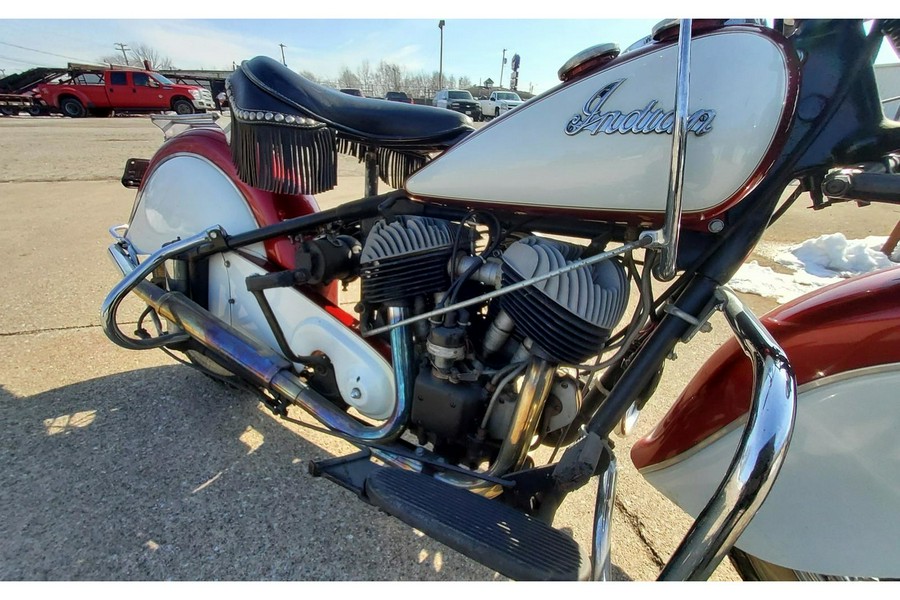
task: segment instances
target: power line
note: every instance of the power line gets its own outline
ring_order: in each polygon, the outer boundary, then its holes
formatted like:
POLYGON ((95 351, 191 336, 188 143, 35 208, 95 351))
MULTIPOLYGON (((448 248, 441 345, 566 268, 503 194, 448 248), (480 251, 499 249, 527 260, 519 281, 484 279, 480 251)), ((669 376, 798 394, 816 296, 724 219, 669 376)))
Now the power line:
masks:
POLYGON ((31 67, 37 67, 54 68, 56 67, 51 67, 45 64, 41 64, 31 61, 27 61, 19 59, 6 56, 0 55, 0 59, 11 61, 27 65, 31 67))
POLYGON ((6 42, 0 41, 0 44, 38 53, 45 54, 62 58, 66 58, 71 60, 75 60, 81 62, 92 62, 81 58, 58 54, 41 50, 26 47, 6 42))

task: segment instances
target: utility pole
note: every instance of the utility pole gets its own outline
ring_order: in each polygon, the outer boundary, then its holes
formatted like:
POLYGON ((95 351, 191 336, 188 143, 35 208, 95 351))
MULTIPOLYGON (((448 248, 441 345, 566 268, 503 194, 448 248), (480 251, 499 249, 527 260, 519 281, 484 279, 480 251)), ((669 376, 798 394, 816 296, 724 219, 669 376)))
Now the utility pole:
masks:
POLYGON ((443 29, 445 25, 445 20, 439 20, 438 26, 440 30, 440 42, 439 77, 439 90, 443 89, 442 78, 442 65, 443 43, 443 29))
POLYGON ((499 88, 502 89, 503 70, 507 60, 505 56, 507 49, 503 48, 503 56, 501 66, 501 70, 499 88))
POLYGON ((282 43, 279 44, 279 45, 281 49, 282 59, 283 64, 286 68, 285 54, 284 56, 284 49, 286 46, 282 43))
POLYGON ((122 52, 125 63, 124 62, 125 66, 129 66, 129 62, 127 57, 126 50, 131 50, 125 44, 121 43, 115 43, 116 48, 122 52))

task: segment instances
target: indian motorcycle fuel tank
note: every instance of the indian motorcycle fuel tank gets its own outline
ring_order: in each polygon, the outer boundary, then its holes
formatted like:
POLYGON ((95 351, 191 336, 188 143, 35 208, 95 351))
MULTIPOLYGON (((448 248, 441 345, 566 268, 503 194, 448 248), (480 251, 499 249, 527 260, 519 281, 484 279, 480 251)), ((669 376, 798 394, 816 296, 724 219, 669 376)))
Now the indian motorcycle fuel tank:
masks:
MULTIPOLYGON (((498 204, 528 212, 569 211, 631 222, 659 223, 665 210, 671 153, 678 46, 670 42, 653 44, 622 55, 594 73, 566 83, 526 103, 481 129, 410 177, 405 188, 414 197, 475 205, 498 204)), ((797 58, 785 39, 764 28, 731 25, 693 38, 691 49, 688 135, 683 202, 685 222, 698 225, 724 211, 749 193, 775 161, 796 103, 798 70, 797 58)))

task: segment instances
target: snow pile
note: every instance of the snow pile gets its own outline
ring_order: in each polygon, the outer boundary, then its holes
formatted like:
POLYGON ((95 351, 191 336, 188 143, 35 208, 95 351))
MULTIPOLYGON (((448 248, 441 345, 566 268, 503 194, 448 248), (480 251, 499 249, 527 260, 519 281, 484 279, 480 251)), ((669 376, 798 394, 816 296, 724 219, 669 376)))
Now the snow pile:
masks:
MULTIPOLYGON (((843 234, 837 233, 805 241, 776 257, 778 263, 798 271, 802 270, 820 277, 836 277, 846 278, 893 266, 893 262, 880 250, 886 242, 887 237, 869 236, 862 240, 847 240, 843 234)), ((900 249, 895 248, 892 259, 897 260, 900 249)))
POLYGON ((886 243, 887 237, 870 236, 862 240, 848 240, 841 232, 822 236, 785 248, 767 252, 765 246, 757 250, 771 256, 775 262, 792 270, 791 274, 779 273, 768 267, 760 266, 756 260, 743 265, 728 284, 737 291, 774 298, 781 304, 819 288, 853 276, 896 265, 900 260, 900 244, 894 251, 890 259, 879 250, 886 243))

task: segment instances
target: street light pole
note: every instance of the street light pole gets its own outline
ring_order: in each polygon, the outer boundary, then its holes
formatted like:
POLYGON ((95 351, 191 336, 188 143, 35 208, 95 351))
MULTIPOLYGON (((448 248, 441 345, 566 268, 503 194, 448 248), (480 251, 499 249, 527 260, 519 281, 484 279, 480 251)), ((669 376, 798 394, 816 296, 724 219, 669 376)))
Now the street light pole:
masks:
POLYGON ((440 30, 440 42, 439 75, 439 90, 443 89, 442 76, 442 66, 443 44, 443 29, 445 25, 445 20, 439 20, 438 26, 440 30))
POLYGON ((283 64, 286 68, 286 64, 284 52, 285 45, 282 43, 279 44, 279 45, 281 49, 282 59, 283 64))
POLYGON ((503 56, 501 66, 501 70, 499 88, 503 89, 502 88, 502 84, 503 74, 504 67, 507 61, 505 55, 507 49, 503 48, 503 56))

